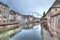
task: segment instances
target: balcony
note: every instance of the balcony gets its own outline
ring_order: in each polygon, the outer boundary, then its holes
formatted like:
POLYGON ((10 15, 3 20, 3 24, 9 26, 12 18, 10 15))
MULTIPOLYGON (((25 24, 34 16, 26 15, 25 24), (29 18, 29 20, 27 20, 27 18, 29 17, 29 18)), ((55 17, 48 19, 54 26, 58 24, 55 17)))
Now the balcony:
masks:
POLYGON ((17 24, 21 21, 16 20, 18 21, 16 21, 4 20, 5 21, 1 21, 0 24, 0 25, 4 25, 13 24, 17 24))

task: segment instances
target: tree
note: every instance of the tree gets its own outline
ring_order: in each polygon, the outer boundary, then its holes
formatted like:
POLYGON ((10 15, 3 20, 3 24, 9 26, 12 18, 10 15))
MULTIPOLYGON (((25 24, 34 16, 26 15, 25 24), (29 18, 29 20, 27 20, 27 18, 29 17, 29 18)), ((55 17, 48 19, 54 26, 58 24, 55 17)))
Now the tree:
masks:
POLYGON ((47 16, 46 15, 44 11, 43 13, 43 17, 47 16))
POLYGON ((43 16, 40 18, 40 22, 43 22, 45 16, 46 16, 45 12, 43 12, 43 16))

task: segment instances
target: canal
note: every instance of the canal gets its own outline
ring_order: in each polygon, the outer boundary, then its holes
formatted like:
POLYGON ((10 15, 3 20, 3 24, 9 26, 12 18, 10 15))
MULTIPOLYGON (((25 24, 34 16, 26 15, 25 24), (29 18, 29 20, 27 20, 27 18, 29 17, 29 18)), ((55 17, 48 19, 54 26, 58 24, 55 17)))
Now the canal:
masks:
POLYGON ((33 28, 27 29, 23 28, 21 31, 11 38, 8 40, 42 40, 41 37, 41 28, 39 24, 32 27, 33 28))

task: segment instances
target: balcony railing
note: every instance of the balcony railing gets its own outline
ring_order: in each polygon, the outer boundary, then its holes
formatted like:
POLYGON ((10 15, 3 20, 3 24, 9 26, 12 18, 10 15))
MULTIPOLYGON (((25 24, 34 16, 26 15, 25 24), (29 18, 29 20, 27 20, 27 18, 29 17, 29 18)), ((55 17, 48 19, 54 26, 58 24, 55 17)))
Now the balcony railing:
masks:
POLYGON ((59 10, 55 12, 52 12, 51 16, 56 16, 54 15, 60 14, 60 10, 59 10))
POLYGON ((15 21, 11 21, 9 20, 5 22, 0 22, 0 25, 11 24, 19 23, 20 21, 19 20, 15 21))

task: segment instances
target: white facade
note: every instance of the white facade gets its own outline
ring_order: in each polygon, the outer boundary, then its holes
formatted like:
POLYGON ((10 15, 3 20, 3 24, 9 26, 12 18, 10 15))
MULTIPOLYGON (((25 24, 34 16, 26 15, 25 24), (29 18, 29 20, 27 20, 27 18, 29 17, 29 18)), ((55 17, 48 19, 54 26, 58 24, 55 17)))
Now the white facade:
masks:
POLYGON ((6 7, 5 4, 1 3, 0 4, 0 23, 3 23, 8 22, 9 16, 9 9, 6 4, 6 7))

